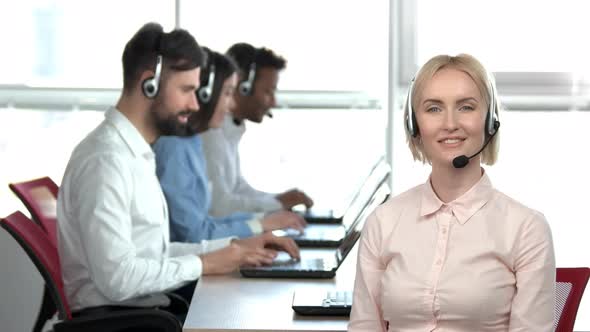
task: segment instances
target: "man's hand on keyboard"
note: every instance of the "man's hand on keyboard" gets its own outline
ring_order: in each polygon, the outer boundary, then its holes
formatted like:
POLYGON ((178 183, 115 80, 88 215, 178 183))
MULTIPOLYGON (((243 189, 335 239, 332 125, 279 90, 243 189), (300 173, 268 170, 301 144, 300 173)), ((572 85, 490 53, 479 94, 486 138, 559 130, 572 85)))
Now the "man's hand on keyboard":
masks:
POLYGON ((238 240, 233 240, 233 242, 246 247, 254 249, 263 249, 270 250, 275 252, 280 250, 288 253, 292 258, 296 259, 300 259, 300 254, 299 249, 297 245, 292 238, 284 237, 278 237, 270 233, 265 233, 260 235, 238 240))

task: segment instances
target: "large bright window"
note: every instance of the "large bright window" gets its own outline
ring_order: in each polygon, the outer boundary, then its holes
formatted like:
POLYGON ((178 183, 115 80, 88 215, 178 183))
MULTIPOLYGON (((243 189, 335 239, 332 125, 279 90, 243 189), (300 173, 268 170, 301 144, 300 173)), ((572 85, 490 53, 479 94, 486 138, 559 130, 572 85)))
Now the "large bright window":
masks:
POLYGON ((417 0, 416 38, 417 61, 420 65, 435 54, 444 53, 454 54, 467 52, 479 58, 494 72, 564 72, 587 71, 590 67, 590 45, 586 42, 590 25, 587 17, 590 10, 590 2, 574 0, 549 1, 527 0, 512 1, 508 0, 484 1, 454 0, 439 1, 433 0, 417 0))
POLYGON ((302 189, 314 199, 318 207, 327 209, 338 207, 349 198, 372 166, 385 151, 386 114, 382 110, 372 109, 288 109, 276 111, 272 120, 266 120, 261 124, 247 123, 248 129, 240 145, 240 157, 244 175, 253 186, 271 192, 279 192, 296 187, 302 189))
POLYGON ((453 0, 447 1, 420 0, 405 2, 406 11, 413 23, 405 41, 405 62, 403 79, 406 83, 418 67, 434 55, 447 54, 470 53, 483 62, 489 70, 495 72, 499 93, 512 97, 503 100, 513 108, 544 109, 590 109, 590 44, 586 42, 590 24, 586 16, 590 10, 590 2, 571 0, 558 1, 511 0, 485 1, 453 0))
POLYGON ((0 55, 0 84, 52 87, 115 88, 122 87, 122 71, 121 58, 124 46, 131 37, 144 23, 152 21, 160 23, 168 30, 174 28, 174 2, 161 0, 128 0, 122 1, 112 0, 92 1, 58 0, 37 1, 29 0, 21 1, 4 1, 0 3, 0 28, 3 46, 0 55))
POLYGON ((182 9, 180 23, 192 33, 200 43, 223 53, 235 42, 247 42, 257 46, 267 46, 288 59, 287 70, 282 73, 279 90, 320 91, 367 91, 382 94, 387 83, 387 55, 388 1, 321 0, 278 1, 268 0, 234 1, 230 0, 203 1, 181 0, 182 9))

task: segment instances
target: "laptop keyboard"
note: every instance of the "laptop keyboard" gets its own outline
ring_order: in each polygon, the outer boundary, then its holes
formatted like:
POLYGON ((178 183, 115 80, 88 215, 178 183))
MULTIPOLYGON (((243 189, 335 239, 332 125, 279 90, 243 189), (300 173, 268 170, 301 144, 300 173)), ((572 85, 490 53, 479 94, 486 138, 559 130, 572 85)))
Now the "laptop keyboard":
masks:
POLYGON ((284 270, 329 270, 333 268, 333 261, 331 260, 317 258, 315 259, 306 259, 301 261, 297 261, 293 259, 290 260, 276 261, 272 264, 272 268, 280 267, 284 270))
POLYGON ((325 307, 340 306, 352 306, 352 291, 328 291, 321 305, 325 307))

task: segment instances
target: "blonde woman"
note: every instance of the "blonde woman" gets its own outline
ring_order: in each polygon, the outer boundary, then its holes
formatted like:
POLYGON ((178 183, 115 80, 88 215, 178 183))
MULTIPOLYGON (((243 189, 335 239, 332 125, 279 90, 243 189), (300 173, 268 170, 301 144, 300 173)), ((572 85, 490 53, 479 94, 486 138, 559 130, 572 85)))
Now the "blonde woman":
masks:
POLYGON ((421 68, 409 89, 404 118, 408 144, 415 160, 430 164, 433 170, 426 182, 388 200, 370 215, 360 241, 353 303, 349 331, 553 331, 555 262, 550 228, 542 214, 525 206, 495 189, 481 164, 493 165, 497 159, 499 140, 499 107, 492 77, 477 59, 463 53, 455 57, 444 55, 433 57, 421 68))

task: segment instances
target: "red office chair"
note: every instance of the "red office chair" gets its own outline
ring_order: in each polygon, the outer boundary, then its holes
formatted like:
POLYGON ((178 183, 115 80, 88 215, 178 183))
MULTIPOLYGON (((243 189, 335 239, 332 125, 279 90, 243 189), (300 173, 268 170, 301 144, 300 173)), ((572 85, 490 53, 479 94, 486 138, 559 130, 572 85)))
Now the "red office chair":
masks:
MULTIPOLYGON (((9 187, 25 206, 31 215, 33 220, 43 228, 55 248, 57 248, 56 202, 58 195, 58 187, 53 180, 48 177, 44 177, 28 181, 17 183, 10 183, 9 187)), ((41 332, 45 322, 53 316, 57 310, 50 294, 50 290, 45 286, 39 313, 32 332, 41 332)))
POLYGON ((64 292, 59 259, 57 251, 41 228, 20 212, 16 212, 3 219, 0 219, 0 226, 7 230, 21 246, 35 265, 43 277, 52 299, 57 309, 60 321, 53 326, 54 332, 68 332, 79 331, 88 332, 117 331, 128 331, 132 329, 138 331, 150 331, 181 332, 180 322, 171 314, 165 311, 149 309, 138 309, 101 314, 83 316, 78 318, 73 318, 64 292))
POLYGON ((48 235, 50 240, 55 247, 57 247, 56 218, 56 211, 58 192, 58 187, 53 180, 47 177, 46 177, 18 183, 10 183, 9 187, 23 203, 31 214, 33 220, 39 224, 48 235))
POLYGON ((586 286, 590 276, 590 268, 557 268, 556 273, 556 301, 554 327, 555 332, 569 332, 573 331, 576 317, 579 305, 586 286))

